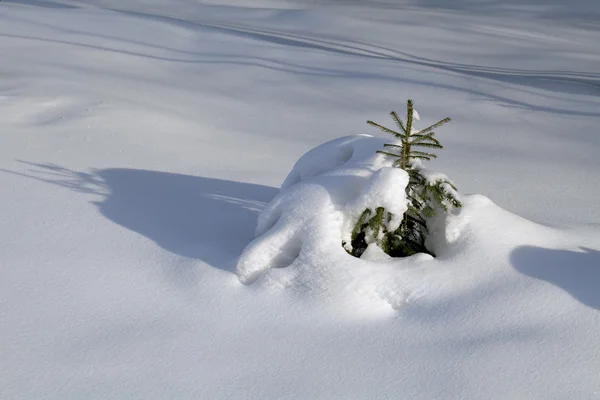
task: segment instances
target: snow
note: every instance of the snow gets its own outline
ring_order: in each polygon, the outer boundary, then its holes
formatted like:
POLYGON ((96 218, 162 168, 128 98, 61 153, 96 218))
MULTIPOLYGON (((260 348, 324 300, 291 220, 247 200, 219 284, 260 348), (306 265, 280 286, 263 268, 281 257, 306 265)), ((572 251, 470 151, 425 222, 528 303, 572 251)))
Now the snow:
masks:
POLYGON ((363 187, 360 193, 355 199, 351 199, 347 202, 345 212, 346 219, 350 226, 355 225, 364 210, 368 208, 373 211, 380 207, 384 208, 392 217, 386 226, 388 231, 394 231, 399 227, 402 220, 402 215, 408 210, 408 201, 406 197, 405 190, 408 184, 408 174, 401 169, 389 167, 384 167, 374 172, 369 178, 363 187))
MULTIPOLYGON (((372 236, 366 240, 369 245, 365 256, 358 259, 348 254, 341 244, 351 242, 351 232, 364 210, 383 207, 392 214, 388 230, 397 229, 408 206, 405 190, 408 184, 408 174, 402 169, 390 167, 394 159, 378 153, 386 141, 367 135, 355 135, 332 140, 309 151, 299 159, 285 180, 280 191, 258 216, 256 238, 243 251, 238 261, 236 272, 241 282, 248 285, 255 284, 263 288, 286 288, 306 298, 318 298, 321 304, 327 302, 352 304, 352 308, 369 306, 369 313, 379 308, 396 307, 404 302, 411 291, 402 289, 407 277, 399 271, 411 265, 423 265, 434 258, 424 253, 402 259, 392 259, 372 245, 375 240, 372 236)), ((439 257, 448 258, 458 251, 446 245, 457 241, 468 223, 458 212, 448 215, 440 214, 431 220, 432 231, 429 238, 432 249, 440 249, 439 257)))
POLYGON ((413 119, 417 121, 420 121, 420 116, 416 109, 413 109, 413 119))
MULTIPOLYGON (((416 159, 411 161, 411 168, 415 170, 419 171, 420 176, 424 178, 426 185, 432 186, 436 184, 436 182, 442 182, 440 185, 443 190, 459 201, 461 197, 457 190, 453 187, 454 183, 444 174, 429 169, 424 166, 422 160, 416 159)), ((441 203, 448 209, 450 210, 454 207, 449 201, 445 200, 441 203)))
POLYGON ((596 0, 558 1, 326 0, 185 0, 128 2, 112 0, 4 0, 0 2, 0 298, 0 399, 201 398, 583 398, 598 397, 600 305, 600 169, 598 127, 600 100, 599 4, 596 0), (434 224, 436 258, 424 255, 394 260, 383 259, 371 245, 360 260, 346 255, 339 240, 343 219, 332 209, 318 209, 324 231, 303 232, 302 221, 256 220, 288 193, 311 186, 309 201, 343 207, 319 181, 366 182, 375 167, 386 167, 385 157, 346 169, 388 140, 364 121, 385 121, 392 109, 402 114, 407 98, 415 100, 424 127, 441 116, 453 117, 436 135, 445 147, 427 168, 450 176, 462 193, 463 208, 434 224), (252 285, 241 284, 235 272, 241 253, 255 237, 256 226, 267 229, 270 222, 291 227, 287 237, 277 229, 279 242, 301 233, 302 246, 283 253, 316 263, 280 259, 258 272, 252 285), (339 152, 317 165, 301 155, 331 139, 339 152), (280 186, 298 158, 297 175, 280 186))
MULTIPOLYGON (((323 256, 319 249, 326 253, 333 252, 343 255, 346 251, 340 246, 342 239, 342 227, 353 223, 346 218, 357 218, 364 210, 364 205, 375 199, 378 194, 386 196, 386 192, 372 194, 364 192, 364 188, 375 187, 394 176, 378 174, 382 179, 369 179, 373 173, 386 163, 391 166, 391 162, 375 151, 382 146, 381 140, 365 135, 357 135, 337 139, 315 148, 300 158, 282 185, 282 190, 265 208, 258 217, 256 232, 257 238, 246 249, 239 259, 236 270, 242 283, 253 283, 264 271, 274 268, 294 267, 297 258, 300 268, 308 267, 308 272, 316 271, 312 261, 323 256)), ((297 268, 286 268, 284 281, 293 279, 287 275, 297 268)), ((314 284, 322 287, 318 277, 308 278, 314 284)), ((402 181, 401 194, 406 186, 404 176, 400 174, 402 181)), ((393 203, 387 197, 380 198, 387 203, 393 203)), ((271 274, 282 274, 281 269, 271 274)))
MULTIPOLYGON (((408 181, 408 173, 398 168, 392 168, 393 159, 377 153, 383 146, 383 140, 367 135, 354 135, 333 140, 315 148, 300 158, 285 180, 280 191, 258 216, 255 240, 250 243, 242 253, 237 264, 236 273, 243 284, 251 284, 261 278, 260 285, 267 287, 282 287, 298 289, 308 297, 316 294, 320 295, 337 296, 340 292, 346 294, 348 282, 354 282, 355 290, 371 297, 388 281, 393 280, 396 273, 394 265, 378 272, 370 263, 363 263, 347 254, 342 246, 343 242, 349 243, 352 229, 365 209, 383 207, 393 215, 388 228, 393 231, 400 225, 401 219, 408 207, 405 191, 408 181)), ((369 257, 381 259, 376 250, 371 249, 369 257)), ((358 298, 358 305, 364 301, 358 298)))

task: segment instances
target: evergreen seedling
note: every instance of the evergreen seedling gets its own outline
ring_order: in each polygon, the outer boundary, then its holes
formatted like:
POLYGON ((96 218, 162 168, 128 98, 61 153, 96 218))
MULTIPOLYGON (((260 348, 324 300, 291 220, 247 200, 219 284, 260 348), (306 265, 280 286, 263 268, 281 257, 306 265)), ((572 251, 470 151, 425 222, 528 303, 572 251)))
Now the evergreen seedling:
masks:
POLYGON ((425 246, 425 240, 427 233, 427 219, 433 217, 439 209, 448 212, 451 207, 462 207, 456 188, 450 180, 441 174, 433 174, 422 167, 422 160, 430 160, 438 157, 430 150, 444 148, 435 137, 435 129, 449 122, 451 118, 445 118, 421 130, 413 129, 415 111, 412 100, 408 100, 406 121, 402 120, 395 111, 390 114, 397 127, 395 130, 371 121, 367 123, 399 139, 397 143, 386 144, 378 153, 395 159, 393 165, 406 171, 409 176, 409 182, 406 188, 408 207, 398 228, 392 232, 387 232, 384 221, 389 221, 392 215, 383 208, 379 206, 374 214, 369 208, 363 212, 352 231, 351 254, 359 257, 367 247, 367 234, 388 254, 395 257, 407 256, 421 252, 432 254, 425 246))

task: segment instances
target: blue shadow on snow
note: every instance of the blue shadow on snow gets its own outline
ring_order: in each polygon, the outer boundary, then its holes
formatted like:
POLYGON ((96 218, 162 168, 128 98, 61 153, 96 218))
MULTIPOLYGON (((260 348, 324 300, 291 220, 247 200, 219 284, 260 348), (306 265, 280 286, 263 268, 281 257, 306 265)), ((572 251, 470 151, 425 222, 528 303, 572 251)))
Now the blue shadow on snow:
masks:
POLYGON ((521 246, 513 251, 511 255, 511 262, 515 269, 523 274, 537 279, 546 281, 564 290, 581 303, 600 311, 600 251, 592 249, 581 247, 581 252, 550 249, 532 246, 521 246))
POLYGON ((93 170, 89 173, 75 171, 53 164, 24 163, 32 167, 27 172, 3 171, 60 186, 82 193, 102 196, 102 200, 93 202, 104 217, 125 228, 145 236, 167 251, 188 258, 201 260, 216 268, 233 272, 237 259, 246 245, 253 239, 257 215, 267 202, 278 193, 278 189, 261 185, 188 175, 138 169, 116 168, 93 170))

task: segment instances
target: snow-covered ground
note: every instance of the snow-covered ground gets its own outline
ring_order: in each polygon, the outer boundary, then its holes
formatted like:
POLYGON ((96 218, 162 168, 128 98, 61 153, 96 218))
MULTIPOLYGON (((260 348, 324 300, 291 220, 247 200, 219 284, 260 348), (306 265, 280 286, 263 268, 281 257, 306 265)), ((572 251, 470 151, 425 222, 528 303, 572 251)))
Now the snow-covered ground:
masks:
POLYGON ((2 0, 0 10, 0 399, 401 398, 600 399, 600 7, 599 1, 294 0, 2 0), (387 121, 389 110, 402 112, 407 98, 414 99, 424 124, 449 115, 454 120, 437 133, 445 148, 432 166, 453 179, 465 195, 465 212, 455 228, 460 232, 444 257, 397 261, 395 268, 374 266, 373 272, 323 264, 277 269, 245 287, 234 272, 242 250, 253 238, 259 212, 271 200, 297 159, 311 148, 342 135, 377 134, 365 120, 387 121), (384 273, 390 280, 375 282, 384 273))

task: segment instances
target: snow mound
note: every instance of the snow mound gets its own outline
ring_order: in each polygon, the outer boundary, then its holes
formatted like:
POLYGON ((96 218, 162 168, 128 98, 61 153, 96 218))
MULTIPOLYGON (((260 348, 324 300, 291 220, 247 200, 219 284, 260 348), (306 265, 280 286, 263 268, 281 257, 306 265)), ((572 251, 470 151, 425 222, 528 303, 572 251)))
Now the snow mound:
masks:
MULTIPOLYGON (((398 305, 406 298, 406 293, 393 288, 401 278, 399 266, 413 267, 434 260, 431 256, 423 254, 401 259, 390 258, 372 244, 361 259, 349 255, 342 246, 342 242, 349 242, 352 229, 360 214, 367 208, 384 207, 397 216, 402 216, 406 210, 405 190, 409 178, 405 171, 391 167, 393 160, 376 152, 389 140, 365 135, 355 135, 332 140, 311 150, 299 159, 282 185, 280 193, 269 203, 259 216, 256 231, 256 239, 245 248, 237 264, 237 275, 244 285, 256 282, 261 285, 292 288, 319 293, 340 293, 364 295, 398 305)), ((439 248, 459 237, 461 224, 458 215, 439 216, 433 223, 431 246, 439 248)), ((393 230, 400 224, 400 218, 393 218, 388 229, 393 230)))
MULTIPOLYGON (((342 241, 345 245, 349 245, 351 241, 351 231, 365 209, 369 208, 372 210, 382 207, 392 214, 392 218, 387 224, 388 231, 394 231, 400 226, 404 212, 408 209, 408 200, 406 199, 405 190, 408 184, 409 177, 405 171, 397 168, 385 167, 373 173, 364 186, 358 196, 354 199, 349 201, 345 207, 346 215, 342 241)), ((365 241, 370 244, 375 242, 375 238, 368 234, 365 241)), ((349 246, 347 250, 351 249, 349 246)))

